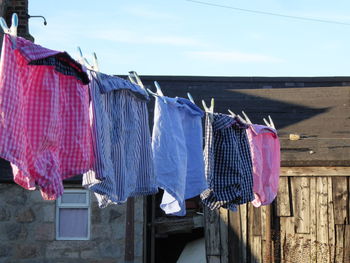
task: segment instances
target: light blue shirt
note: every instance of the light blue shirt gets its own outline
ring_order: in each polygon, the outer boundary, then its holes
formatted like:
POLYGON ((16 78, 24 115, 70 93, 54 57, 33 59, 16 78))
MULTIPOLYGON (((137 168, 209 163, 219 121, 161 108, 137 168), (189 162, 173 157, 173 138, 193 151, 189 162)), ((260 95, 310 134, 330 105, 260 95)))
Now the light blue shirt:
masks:
POLYGON ((166 214, 171 214, 179 216, 186 215, 185 200, 198 195, 207 188, 207 184, 204 172, 204 164, 202 142, 202 123, 203 111, 189 100, 182 98, 156 97, 154 116, 154 124, 152 138, 152 144, 155 172, 158 186, 165 190, 160 207, 164 210, 166 214))

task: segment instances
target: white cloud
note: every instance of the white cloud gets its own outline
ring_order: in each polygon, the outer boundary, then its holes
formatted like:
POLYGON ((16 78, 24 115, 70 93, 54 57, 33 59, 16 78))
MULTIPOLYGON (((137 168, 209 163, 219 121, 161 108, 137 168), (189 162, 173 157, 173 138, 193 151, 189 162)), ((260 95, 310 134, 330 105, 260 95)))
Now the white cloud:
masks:
POLYGON ((343 42, 337 41, 332 41, 331 39, 331 41, 319 43, 315 43, 315 45, 313 46, 317 47, 317 45, 322 50, 333 52, 337 52, 345 46, 343 42))
POLYGON ((151 43, 158 44, 166 44, 170 45, 187 46, 197 46, 202 45, 200 42, 195 39, 187 37, 177 36, 149 36, 145 37, 144 41, 151 43))
POLYGON ((94 33, 93 36, 96 39, 106 40, 114 42, 122 43, 137 44, 158 44, 162 45, 183 46, 204 46, 201 42, 193 38, 189 37, 178 36, 170 35, 148 35, 144 33, 140 33, 127 30, 122 30, 114 29, 109 31, 99 31, 94 33))
POLYGON ((235 51, 224 52, 220 51, 190 51, 192 52, 187 52, 187 55, 193 58, 207 60, 219 61, 224 62, 260 62, 279 63, 283 61, 283 60, 275 57, 261 54, 249 53, 247 53, 235 51))
POLYGON ((129 7, 124 7, 123 10, 128 14, 138 17, 150 19, 161 20, 178 20, 179 18, 177 16, 170 14, 162 12, 151 10, 144 7, 138 6, 127 6, 129 7))
POLYGON ((263 34, 259 33, 252 33, 248 34, 248 37, 254 40, 264 40, 265 36, 263 34))
POLYGON ((349 23, 350 21, 350 16, 346 14, 340 14, 330 13, 325 13, 317 12, 319 13, 311 12, 302 12, 304 13, 292 14, 294 16, 316 19, 328 21, 332 21, 342 23, 349 23))

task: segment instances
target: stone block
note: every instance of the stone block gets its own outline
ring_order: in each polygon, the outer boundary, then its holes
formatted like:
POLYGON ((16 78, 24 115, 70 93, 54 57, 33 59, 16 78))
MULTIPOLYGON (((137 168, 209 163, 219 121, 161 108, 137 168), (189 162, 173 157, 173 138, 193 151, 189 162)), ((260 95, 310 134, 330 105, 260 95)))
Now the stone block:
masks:
POLYGON ((10 219, 11 215, 10 209, 4 208, 0 208, 0 221, 8 221, 10 219))
POLYGON ((43 223, 45 224, 41 224, 37 225, 35 233, 35 240, 46 241, 53 241, 55 238, 55 225, 51 223, 43 223))
MULTIPOLYGON (((56 259, 68 259, 72 257, 70 256, 74 256, 73 258, 79 257, 79 252, 77 251, 75 251, 71 248, 67 247, 62 249, 57 249, 47 248, 45 253, 46 253, 45 255, 47 259, 51 259, 53 261, 51 262, 56 262, 56 259)), ((62 242, 64 242, 63 240, 62 242)))
POLYGON ((51 262, 54 262, 57 261, 53 259, 58 259, 62 258, 63 252, 64 254, 64 249, 60 249, 46 248, 45 252, 45 256, 46 258, 51 260, 51 262))
POLYGON ((13 247, 9 245, 1 244, 0 249, 0 258, 11 256, 12 254, 13 247))
POLYGON ((36 191, 31 191, 30 194, 30 198, 31 202, 38 202, 42 203, 43 201, 43 199, 39 190, 34 190, 36 191))
POLYGON ((113 258, 99 258, 101 259, 93 260, 89 261, 89 263, 119 263, 124 262, 123 260, 119 259, 120 260, 113 258))
POLYGON ((42 213, 44 223, 45 222, 54 222, 55 220, 55 205, 53 204, 49 205, 47 205, 43 206, 41 211, 42 213))
POLYGON ((31 208, 27 208, 29 209, 26 209, 18 211, 16 218, 17 222, 23 223, 27 223, 32 222, 35 220, 35 215, 32 209, 31 208))
POLYGON ((97 202, 93 202, 92 204, 91 215, 91 223, 93 224, 97 224, 101 223, 101 210, 98 206, 97 202))
POLYGON ((16 258, 26 259, 27 258, 35 258, 39 256, 39 249, 37 245, 22 244, 18 244, 16 247, 16 258))
POLYGON ((122 216, 122 212, 121 214, 118 210, 112 209, 111 211, 110 209, 109 216, 109 223, 112 223, 116 221, 116 219, 120 218, 122 216))
POLYGON ((12 187, 7 184, 0 184, 0 193, 2 194, 10 188, 10 187, 12 187))
POLYGON ((47 243, 46 248, 46 254, 48 258, 52 253, 58 252, 56 254, 64 253, 66 251, 76 251, 89 250, 93 249, 97 247, 97 242, 89 240, 83 241, 75 240, 77 241, 68 240, 70 241, 60 240, 54 240, 56 241, 49 242, 47 243))
POLYGON ((102 242, 104 243, 100 243, 98 247, 100 255, 106 257, 115 258, 121 256, 119 255, 124 255, 123 250, 124 246, 123 242, 102 242))
POLYGON ((46 205, 51 204, 49 205, 53 205, 57 202, 54 200, 44 200, 42 196, 40 191, 38 190, 34 190, 36 191, 30 191, 30 195, 28 197, 30 200, 31 206, 34 202, 34 204, 41 204, 46 205))
POLYGON ((110 229, 107 225, 97 224, 91 226, 91 240, 101 240, 108 239, 111 235, 110 229))
POLYGON ((110 231, 110 237, 114 239, 124 239, 125 235, 125 216, 124 218, 123 216, 124 220, 121 222, 116 222, 112 224, 109 225, 111 230, 110 231))
POLYGON ((68 249, 68 250, 63 251, 63 257, 74 259, 79 259, 79 251, 72 251, 68 249))
POLYGON ((41 257, 37 257, 33 258, 21 259, 20 261, 17 259, 11 259, 8 261, 3 262, 5 263, 51 263, 53 262, 49 262, 45 261, 45 259, 41 257))
POLYGON ((93 249, 91 250, 86 250, 81 252, 81 258, 84 259, 99 259, 101 256, 98 250, 99 249, 93 249))
MULTIPOLYGON (((62 248, 56 249, 52 247, 47 248, 45 254, 46 259, 50 259, 51 261, 48 262, 57 262, 57 260, 71 259, 75 259, 76 260, 80 258, 79 254, 80 252, 80 250, 76 248, 72 248, 68 246, 64 247, 66 248, 62 248)), ((86 241, 78 241, 82 243, 86 241)), ((66 242, 64 241, 60 241, 64 243, 66 242)), ((75 261, 73 262, 78 262, 76 261, 75 261)))
POLYGON ((9 241, 10 240, 24 240, 27 238, 28 232, 25 226, 21 224, 15 223, 10 223, 5 226, 6 235, 9 241))
POLYGON ((17 185, 15 186, 14 186, 7 190, 12 194, 7 195, 6 201, 5 202, 9 204, 18 208, 18 207, 22 207, 25 206, 26 203, 28 198, 29 193, 31 193, 26 190, 17 185))

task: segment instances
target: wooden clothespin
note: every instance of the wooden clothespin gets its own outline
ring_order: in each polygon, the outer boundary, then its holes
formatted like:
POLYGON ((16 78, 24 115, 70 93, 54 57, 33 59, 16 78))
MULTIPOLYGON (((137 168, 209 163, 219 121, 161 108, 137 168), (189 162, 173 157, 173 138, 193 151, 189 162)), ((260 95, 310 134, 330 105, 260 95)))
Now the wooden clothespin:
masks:
MULTIPOLYGON (((230 116, 235 117, 239 119, 242 123, 247 124, 248 124, 248 122, 238 114, 236 114, 232 111, 229 109, 228 108, 228 112, 232 115, 230 116)), ((242 111, 242 112, 249 121, 250 121, 247 115, 242 111)))
POLYGON ((0 24, 5 34, 8 34, 12 36, 17 37, 18 18, 18 17, 16 13, 13 13, 11 22, 11 26, 10 28, 8 27, 6 22, 4 18, 2 17, 0 17, 0 24))
POLYGON ((135 71, 129 71, 128 80, 132 83, 136 85, 137 85, 137 84, 136 80, 135 80, 133 75, 131 74, 135 71))
POLYGON ((99 66, 97 56, 95 52, 93 52, 93 63, 92 68, 93 66, 94 71, 99 72, 100 70, 99 71, 99 66))
POLYGON ((251 120, 249 118, 245 112, 243 110, 242 113, 247 124, 252 124, 251 120))
POLYGON ((214 98, 211 99, 211 104, 209 108, 207 106, 204 100, 202 100, 202 104, 205 111, 206 112, 210 113, 214 113, 214 98))
POLYGON ((95 72, 97 79, 101 82, 100 70, 98 62, 97 56, 95 52, 93 52, 93 65, 91 66, 93 71, 95 72))
POLYGON ((194 104, 195 104, 194 100, 191 94, 188 92, 187 95, 190 101, 194 104))
POLYGON ((129 71, 129 73, 128 77, 129 81, 136 85, 138 85, 143 88, 144 88, 144 86, 140 78, 136 72, 137 71, 129 71))
POLYGON ((85 66, 85 62, 82 52, 81 48, 78 46, 77 49, 78 53, 78 57, 77 59, 79 63, 85 66))
POLYGON ((155 85, 157 90, 157 94, 161 96, 165 96, 164 95, 162 91, 160 86, 157 81, 154 81, 154 85, 155 85))
POLYGON ((269 115, 268 114, 269 122, 264 118, 263 119, 264 123, 265 121, 266 126, 267 126, 276 130, 274 123, 272 120, 271 116, 269 115))
POLYGON ((128 78, 130 82, 141 87, 146 93, 148 96, 148 89, 146 89, 140 78, 136 72, 137 71, 129 71, 129 73, 128 78))
POLYGON ((96 74, 95 73, 96 78, 100 81, 102 79, 100 79, 98 62, 96 53, 94 51, 93 56, 93 65, 91 65, 88 61, 83 55, 81 48, 79 46, 77 47, 78 53, 78 59, 77 59, 79 63, 89 70, 95 72, 96 74))
POLYGON ((147 89, 148 92, 154 96, 157 97, 161 98, 166 105, 167 103, 167 102, 165 98, 164 99, 164 95, 158 82, 156 81, 154 81, 154 84, 156 87, 157 92, 155 93, 149 89, 147 89))
POLYGON ((10 28, 8 27, 6 22, 4 18, 2 17, 0 17, 0 25, 2 28, 5 34, 9 34, 11 37, 12 43, 15 48, 16 46, 16 42, 14 38, 17 37, 18 19, 18 17, 16 13, 13 13, 12 16, 11 22, 11 26, 10 28))
POLYGON ((228 110, 228 111, 232 117, 236 117, 236 114, 229 109, 228 110))
POLYGON ((81 48, 79 46, 77 47, 78 53, 78 62, 84 66, 88 69, 90 70, 94 70, 94 68, 89 62, 83 55, 81 48))
POLYGON ((99 72, 99 68, 98 63, 97 56, 95 52, 93 52, 93 64, 92 66, 89 62, 83 55, 81 48, 78 45, 77 49, 79 54, 78 58, 78 62, 87 68, 87 69, 92 70, 98 72, 99 72))

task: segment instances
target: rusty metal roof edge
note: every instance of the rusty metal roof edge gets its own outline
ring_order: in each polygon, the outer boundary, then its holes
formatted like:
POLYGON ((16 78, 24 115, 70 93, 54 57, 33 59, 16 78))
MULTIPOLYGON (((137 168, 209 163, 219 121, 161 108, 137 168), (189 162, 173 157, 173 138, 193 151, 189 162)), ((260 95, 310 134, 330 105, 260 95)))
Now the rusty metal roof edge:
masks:
POLYGON ((304 160, 290 161, 286 160, 282 160, 281 163, 281 167, 335 167, 333 166, 342 167, 350 167, 350 160, 304 160))

